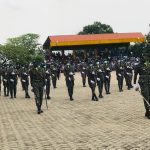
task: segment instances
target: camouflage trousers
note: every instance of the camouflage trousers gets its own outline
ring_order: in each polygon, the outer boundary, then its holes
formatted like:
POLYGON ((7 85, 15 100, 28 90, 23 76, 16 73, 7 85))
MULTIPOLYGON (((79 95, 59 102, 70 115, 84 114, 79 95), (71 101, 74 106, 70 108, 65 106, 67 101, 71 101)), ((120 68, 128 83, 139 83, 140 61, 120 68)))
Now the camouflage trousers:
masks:
POLYGON ((43 86, 41 86, 37 84, 35 85, 33 85, 33 91, 35 96, 35 100, 38 111, 42 110, 41 109, 43 98, 43 86))

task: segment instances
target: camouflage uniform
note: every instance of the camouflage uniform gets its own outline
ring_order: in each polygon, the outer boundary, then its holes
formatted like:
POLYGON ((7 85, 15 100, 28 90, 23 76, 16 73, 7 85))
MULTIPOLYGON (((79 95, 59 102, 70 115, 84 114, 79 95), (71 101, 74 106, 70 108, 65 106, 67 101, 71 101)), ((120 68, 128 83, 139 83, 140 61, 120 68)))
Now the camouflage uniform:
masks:
POLYGON ((43 91, 45 84, 45 73, 44 69, 39 66, 36 66, 35 64, 34 69, 33 67, 30 71, 30 76, 31 86, 33 87, 33 91, 35 96, 35 100, 37 108, 37 113, 39 114, 43 112, 41 109, 43 98, 43 91))
MULTIPOLYGON (((138 66, 137 69, 136 77, 139 73, 139 80, 138 82, 140 86, 141 92, 142 97, 143 95, 145 110, 146 110, 145 117, 148 117, 146 118, 150 119, 150 61, 148 60, 144 60, 144 58, 138 66)), ((149 56, 150 58, 150 55, 149 56)))

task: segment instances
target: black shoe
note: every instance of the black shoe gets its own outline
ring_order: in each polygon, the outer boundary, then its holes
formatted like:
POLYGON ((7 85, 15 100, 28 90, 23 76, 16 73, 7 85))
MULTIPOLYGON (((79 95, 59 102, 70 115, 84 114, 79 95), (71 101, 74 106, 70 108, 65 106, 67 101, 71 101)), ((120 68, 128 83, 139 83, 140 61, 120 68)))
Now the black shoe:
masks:
POLYGON ((70 100, 73 101, 74 100, 71 96, 70 100))
POLYGON ((132 84, 131 86, 130 84, 130 88, 133 88, 132 84))
POLYGON ((150 114, 149 110, 146 110, 145 114, 145 118, 146 117, 150 116, 150 114))
POLYGON ((41 110, 40 113, 43 113, 43 110, 41 110))
POLYGON ((95 101, 98 101, 98 98, 96 96, 95 101))
POLYGON ((30 96, 28 95, 26 95, 25 98, 30 98, 30 96))
POLYGON ((40 114, 41 112, 42 111, 37 111, 37 114, 40 114))
POLYGON ((101 95, 99 95, 99 98, 103 98, 103 96, 101 95))
POLYGON ((51 97, 49 96, 47 96, 47 99, 51 99, 51 97))
POLYGON ((83 87, 86 87, 86 85, 83 85, 83 87))

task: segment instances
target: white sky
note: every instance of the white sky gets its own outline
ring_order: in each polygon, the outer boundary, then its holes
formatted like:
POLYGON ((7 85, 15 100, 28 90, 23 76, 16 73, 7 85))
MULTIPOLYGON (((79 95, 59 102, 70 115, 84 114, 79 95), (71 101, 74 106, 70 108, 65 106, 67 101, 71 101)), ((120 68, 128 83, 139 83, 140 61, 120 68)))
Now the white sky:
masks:
POLYGON ((93 24, 94 21, 99 21, 102 23, 109 24, 113 28, 114 32, 141 32, 144 34, 148 33, 150 29, 149 25, 150 23, 150 0, 0 0, 0 43, 3 44, 7 38, 18 36, 22 34, 31 33, 35 33, 40 35, 40 43, 43 44, 47 37, 47 36, 51 35, 72 34, 76 34, 83 29, 85 25, 93 24))

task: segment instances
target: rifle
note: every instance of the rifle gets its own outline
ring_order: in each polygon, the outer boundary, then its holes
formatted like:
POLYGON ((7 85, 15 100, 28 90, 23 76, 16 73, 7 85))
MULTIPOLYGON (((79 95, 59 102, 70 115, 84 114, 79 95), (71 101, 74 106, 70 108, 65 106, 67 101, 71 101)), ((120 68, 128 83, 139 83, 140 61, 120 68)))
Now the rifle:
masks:
POLYGON ((46 93, 46 88, 45 86, 44 90, 46 103, 46 107, 48 110, 48 106, 46 93))

